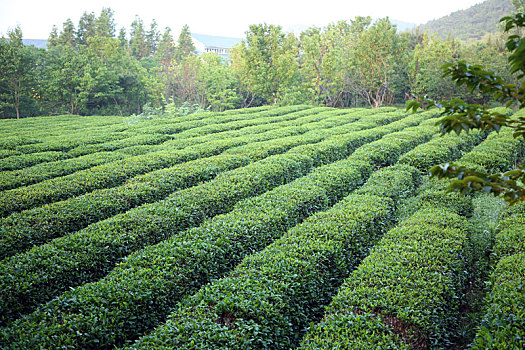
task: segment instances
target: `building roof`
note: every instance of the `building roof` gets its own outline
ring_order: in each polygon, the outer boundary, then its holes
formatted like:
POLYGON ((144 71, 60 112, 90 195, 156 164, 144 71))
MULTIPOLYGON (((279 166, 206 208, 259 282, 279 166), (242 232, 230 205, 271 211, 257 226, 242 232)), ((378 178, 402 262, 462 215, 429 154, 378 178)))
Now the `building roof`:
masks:
POLYGON ((38 48, 44 49, 48 49, 47 48, 48 41, 44 39, 23 39, 22 41, 25 46, 34 46, 38 48))
POLYGON ((208 35, 200 34, 191 34, 192 37, 197 40, 203 44, 207 47, 223 48, 230 49, 241 41, 243 39, 237 38, 225 37, 208 35))

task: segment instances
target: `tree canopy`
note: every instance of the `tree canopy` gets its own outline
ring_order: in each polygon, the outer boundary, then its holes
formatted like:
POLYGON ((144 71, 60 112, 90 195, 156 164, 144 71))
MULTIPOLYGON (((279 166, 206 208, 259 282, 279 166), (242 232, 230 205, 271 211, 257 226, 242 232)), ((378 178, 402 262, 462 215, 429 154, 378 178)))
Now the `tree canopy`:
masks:
MULTIPOLYGON (((492 95, 495 101, 520 110, 525 108, 525 45, 520 29, 525 28, 525 13, 518 13, 513 16, 504 17, 500 20, 504 25, 504 31, 509 34, 505 47, 509 52, 508 62, 511 73, 515 74, 520 83, 507 82, 499 75, 480 65, 472 65, 464 61, 456 63, 447 63, 442 66, 443 77, 450 77, 457 85, 466 87, 471 91, 478 90, 483 93, 492 95)), ((423 105, 441 108, 443 118, 438 122, 444 135, 453 131, 459 135, 463 131, 468 132, 474 129, 499 131, 503 128, 512 128, 514 138, 525 138, 525 117, 521 114, 508 116, 497 111, 488 109, 481 105, 468 103, 458 98, 441 102, 426 98, 422 102, 414 101, 408 103, 407 109, 416 109, 423 105)), ((481 191, 503 197, 506 201, 512 204, 525 200, 525 171, 524 164, 518 164, 517 169, 504 173, 491 173, 467 167, 453 163, 445 163, 431 168, 430 173, 434 176, 440 178, 453 178, 457 179, 449 186, 451 190, 466 193, 474 191, 481 191)))

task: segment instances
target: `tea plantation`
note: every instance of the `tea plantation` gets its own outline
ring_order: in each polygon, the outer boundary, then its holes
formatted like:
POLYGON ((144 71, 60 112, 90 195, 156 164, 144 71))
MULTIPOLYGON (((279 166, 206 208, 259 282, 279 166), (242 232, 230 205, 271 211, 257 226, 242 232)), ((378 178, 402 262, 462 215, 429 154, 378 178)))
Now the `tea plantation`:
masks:
POLYGON ((425 349, 430 348, 525 349, 525 204, 508 207, 501 201, 484 195, 462 196, 446 191, 446 182, 429 179, 426 172, 431 165, 453 160, 475 168, 499 172, 511 169, 525 156, 525 143, 512 137, 510 130, 441 136, 436 125, 439 110, 412 114, 390 107, 375 109, 338 109, 302 105, 282 107, 261 107, 217 113, 205 112, 175 117, 144 118, 59 116, 0 121, 0 349, 425 349))

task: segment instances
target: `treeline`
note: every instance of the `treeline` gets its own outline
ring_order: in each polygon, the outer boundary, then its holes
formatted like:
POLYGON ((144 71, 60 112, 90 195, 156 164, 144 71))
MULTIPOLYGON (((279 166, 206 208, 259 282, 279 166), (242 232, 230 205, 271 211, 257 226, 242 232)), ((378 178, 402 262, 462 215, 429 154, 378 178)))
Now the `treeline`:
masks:
POLYGON ((387 17, 374 22, 368 17, 357 17, 353 20, 337 22, 324 28, 310 27, 298 36, 284 32, 280 26, 262 24, 250 26, 243 41, 233 48, 229 60, 212 53, 196 55, 189 28, 184 26, 176 41, 170 28, 160 32, 154 19, 148 27, 137 15, 128 33, 124 27, 117 33, 112 10, 105 7, 97 17, 94 13, 84 13, 76 26, 68 19, 59 31, 56 25, 50 34, 47 50, 23 46, 21 28, 12 29, 0 42, 0 117, 7 118, 62 114, 101 115, 124 115, 159 112, 182 107, 219 111, 260 105, 308 103, 333 107, 380 106, 401 104, 405 101, 425 94, 434 99, 464 98, 469 102, 488 104, 491 97, 470 93, 441 78, 440 66, 444 63, 461 59, 482 64, 511 81, 512 77, 507 68, 507 56, 503 38, 493 36, 469 45, 452 40, 444 41, 417 31, 399 33, 387 17))

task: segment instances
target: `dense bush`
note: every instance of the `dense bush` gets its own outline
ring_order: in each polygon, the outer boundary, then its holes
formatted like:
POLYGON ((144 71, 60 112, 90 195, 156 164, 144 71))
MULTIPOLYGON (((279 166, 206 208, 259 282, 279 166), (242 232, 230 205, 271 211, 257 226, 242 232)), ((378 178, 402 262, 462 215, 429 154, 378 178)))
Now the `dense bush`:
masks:
POLYGON ((339 293, 332 302, 323 321, 313 328, 302 343, 302 349, 316 349, 325 344, 329 348, 335 348, 339 341, 338 336, 350 337, 351 341, 344 338, 340 342, 353 344, 358 348, 373 348, 393 345, 399 342, 398 336, 412 347, 429 347, 446 344, 447 333, 457 317, 458 302, 463 290, 463 283, 468 276, 465 274, 468 251, 468 222, 456 214, 438 209, 423 209, 386 234, 345 282, 339 293), (327 333, 342 323, 342 319, 351 324, 368 323, 379 330, 379 336, 369 329, 353 328, 327 333))
POLYGON ((497 263, 490 279, 490 291, 485 300, 486 310, 472 346, 473 349, 519 349, 525 347, 525 209, 525 205, 518 205, 507 212, 507 217, 502 220, 499 225, 494 248, 495 258, 497 263))
POLYGON ((311 159, 305 156, 284 154, 272 157, 219 175, 212 181, 201 185, 176 192, 165 200, 136 208, 96 223, 78 232, 56 239, 48 244, 37 246, 25 253, 8 258, 0 262, 0 277, 2 320, 8 319, 67 288, 87 282, 102 276, 112 269, 115 263, 133 251, 158 242, 187 228, 199 224, 208 217, 229 211, 238 200, 256 195, 304 174, 312 168, 311 159))

